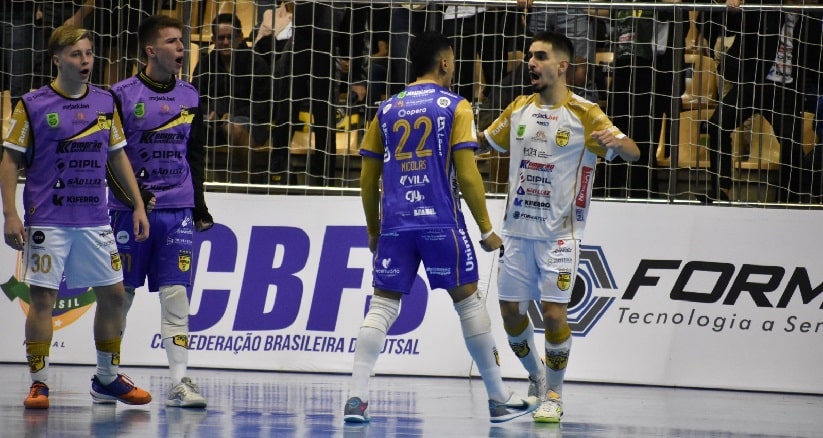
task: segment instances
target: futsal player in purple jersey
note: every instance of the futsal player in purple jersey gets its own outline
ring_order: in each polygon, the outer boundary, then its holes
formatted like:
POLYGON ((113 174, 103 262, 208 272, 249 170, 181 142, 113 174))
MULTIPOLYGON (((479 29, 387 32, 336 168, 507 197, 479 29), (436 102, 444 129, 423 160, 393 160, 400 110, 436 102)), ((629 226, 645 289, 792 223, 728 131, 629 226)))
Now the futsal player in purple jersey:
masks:
POLYGON ((64 25, 55 30, 49 41, 49 50, 58 73, 53 83, 24 95, 14 111, 0 162, 0 189, 3 204, 5 243, 23 254, 24 280, 30 284, 30 299, 25 328, 25 346, 32 382, 24 407, 32 409, 49 408, 49 354, 53 333, 52 313, 63 276, 69 288, 93 287, 96 299, 94 336, 97 353, 97 370, 92 379, 91 394, 95 403, 147 404, 152 400, 149 393, 137 387, 119 371, 124 293, 121 261, 108 220, 106 205, 106 164, 123 184, 123 190, 136 200, 129 212, 132 234, 141 241, 148 237, 149 225, 132 169, 123 150, 125 143, 119 116, 110 93, 88 84, 94 58, 90 31, 71 25, 64 25), (17 170, 25 165, 27 171, 23 199, 25 227, 18 215, 16 201, 17 170))
POLYGON ((193 233, 208 230, 214 225, 205 202, 203 185, 205 152, 203 144, 203 125, 198 91, 189 83, 177 78, 183 65, 184 51, 181 21, 167 16, 155 15, 144 20, 139 27, 138 37, 141 55, 146 62, 146 67, 134 76, 112 86, 111 92, 123 117, 123 127, 128 143, 125 149, 141 188, 154 193, 154 205, 148 216, 154 232, 147 241, 136 241, 127 204, 122 203, 123 195, 115 193, 120 189, 118 184, 110 184, 113 196, 109 197, 110 216, 118 248, 124 259, 124 280, 126 287, 125 313, 130 309, 136 288, 143 286, 147 277, 149 291, 158 293, 161 306, 160 332, 168 360, 172 382, 166 401, 167 406, 205 408, 207 403, 187 374, 189 301, 186 289, 192 282, 193 233))
POLYGON ((467 348, 478 367, 489 397, 489 409, 491 422, 504 422, 533 411, 540 403, 536 397, 522 398, 512 393, 503 382, 487 309, 477 289, 478 268, 472 242, 468 236, 457 190, 458 186, 482 234, 481 246, 488 252, 501 247, 501 239, 493 231, 486 206, 483 182, 475 162, 474 153, 478 146, 472 108, 464 98, 449 91, 455 68, 454 52, 448 39, 437 32, 427 32, 414 39, 410 47, 410 58, 417 80, 381 104, 361 146, 362 155, 361 192, 369 236, 369 247, 373 254, 373 294, 368 312, 358 332, 349 397, 344 408, 344 421, 349 422, 368 422, 368 382, 388 331, 398 316, 401 297, 410 291, 421 261, 425 265, 431 287, 446 289, 454 302, 467 348))

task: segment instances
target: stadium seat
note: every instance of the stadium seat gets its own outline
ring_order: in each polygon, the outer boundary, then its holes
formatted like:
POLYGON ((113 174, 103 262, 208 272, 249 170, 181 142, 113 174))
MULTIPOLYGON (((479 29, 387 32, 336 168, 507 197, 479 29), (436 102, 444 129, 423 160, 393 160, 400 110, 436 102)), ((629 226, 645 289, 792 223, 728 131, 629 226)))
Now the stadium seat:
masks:
POLYGON ((780 144, 775 135, 771 124, 759 114, 755 114, 742 125, 732 133, 732 151, 736 168, 743 169, 778 170, 780 162, 780 144))
POLYGON ((225 1, 226 0, 220 2, 219 13, 234 13, 238 18, 242 25, 242 29, 243 37, 247 39, 251 38, 256 22, 256 8, 257 10, 256 2, 251 0, 245 0, 225 1))
MULTIPOLYGON (((614 53, 610 51, 598 51, 595 55, 595 80, 599 88, 604 91, 610 90, 610 85, 612 77, 613 71, 614 53)), ((607 102, 605 99, 608 94, 607 92, 601 92, 602 100, 598 102, 601 108, 606 109, 607 102)))
POLYGON ((803 131, 803 149, 804 155, 808 154, 812 151, 819 140, 816 135, 814 128, 814 124, 815 114, 808 112, 804 112, 803 131))
POLYGON ((685 57, 685 63, 688 71, 692 72, 691 77, 686 77, 686 86, 683 94, 681 97, 683 111, 694 110, 700 108, 712 108, 716 107, 718 100, 718 94, 717 83, 718 77, 716 60, 708 56, 697 54, 687 54, 685 57))
POLYGON ((200 58, 201 52, 200 54, 201 48, 199 44, 192 42, 189 45, 188 58, 189 66, 188 64, 189 69, 188 71, 189 77, 185 80, 191 81, 193 76, 194 70, 198 63, 200 58))
MULTIPOLYGON (((678 159, 676 168, 711 168, 708 156, 708 134, 700 134, 700 124, 708 120, 713 115, 713 110, 691 110, 680 113, 678 143, 678 159)), ((656 153, 656 159, 659 166, 667 167, 671 166, 671 158, 666 149, 666 125, 665 118, 656 153)))

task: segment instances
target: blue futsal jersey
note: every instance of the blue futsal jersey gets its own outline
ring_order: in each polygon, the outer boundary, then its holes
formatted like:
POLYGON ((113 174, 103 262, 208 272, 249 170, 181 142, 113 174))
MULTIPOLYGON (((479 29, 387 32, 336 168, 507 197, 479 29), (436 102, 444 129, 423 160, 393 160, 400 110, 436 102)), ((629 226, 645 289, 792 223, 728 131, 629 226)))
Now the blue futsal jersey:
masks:
POLYGON ((464 218, 461 211, 453 159, 453 151, 463 148, 478 149, 477 137, 472 108, 465 99, 431 81, 420 81, 410 85, 402 92, 389 98, 379 107, 375 121, 378 125, 370 128, 365 136, 361 146, 360 155, 383 159, 382 177, 384 182, 381 200, 381 232, 443 228, 465 228, 464 218))

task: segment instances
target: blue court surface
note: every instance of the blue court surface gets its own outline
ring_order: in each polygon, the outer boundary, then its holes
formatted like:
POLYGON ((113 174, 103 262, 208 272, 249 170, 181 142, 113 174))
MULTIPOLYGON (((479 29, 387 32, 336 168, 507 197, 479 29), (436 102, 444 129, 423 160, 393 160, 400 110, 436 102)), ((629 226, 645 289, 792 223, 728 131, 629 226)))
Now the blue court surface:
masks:
MULTIPOLYGON (((50 370, 51 409, 39 411, 22 408, 30 383, 26 365, 0 363, 0 437, 402 437, 823 437, 823 396, 612 385, 569 382, 564 387, 564 416, 561 425, 534 424, 529 415, 496 425, 490 423, 484 386, 479 379, 376 376, 372 379, 370 407, 372 422, 364 425, 348 425, 343 422, 343 409, 349 376, 343 375, 195 369, 189 373, 208 401, 208 409, 166 408, 164 398, 170 382, 165 368, 122 368, 137 384, 153 393, 154 400, 146 406, 94 405, 88 392, 94 367, 53 364, 50 370)), ((521 394, 527 391, 527 380, 507 380, 510 387, 521 394)))

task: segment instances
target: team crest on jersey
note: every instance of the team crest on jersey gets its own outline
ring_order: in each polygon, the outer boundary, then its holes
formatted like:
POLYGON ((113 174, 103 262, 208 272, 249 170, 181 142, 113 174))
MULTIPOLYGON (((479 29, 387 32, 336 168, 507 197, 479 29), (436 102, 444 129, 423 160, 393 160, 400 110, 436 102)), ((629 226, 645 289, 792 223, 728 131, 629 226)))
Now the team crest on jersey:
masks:
POLYGON ((571 272, 567 271, 562 271, 558 273, 557 285, 559 289, 565 291, 569 289, 571 285, 571 272))
POLYGON ((523 137, 525 133, 526 127, 525 125, 519 125, 517 129, 516 134, 517 138, 521 138, 523 137))
POLYGON ((571 132, 569 129, 562 128, 564 129, 558 129, 556 135, 556 139, 555 139, 557 146, 562 147, 567 146, 569 143, 571 132))
POLYGON ((181 123, 187 124, 191 124, 193 122, 195 114, 190 108, 181 107, 181 111, 180 116, 181 123))
POLYGON ((99 129, 104 130, 110 130, 112 125, 112 124, 111 120, 107 117, 107 115, 102 113, 98 113, 97 118, 97 124, 99 129))
POLYGON ((119 252, 115 251, 114 251, 110 253, 111 263, 111 265, 114 271, 120 271, 122 268, 122 264, 119 252))
POLYGON ((181 250, 178 254, 178 267, 180 271, 184 272, 188 272, 191 267, 191 259, 192 255, 191 251, 181 250))
POLYGON ((48 113, 46 116, 46 120, 49 127, 54 128, 58 126, 59 124, 59 117, 58 113, 48 113))
POLYGON ((145 105, 143 102, 139 102, 135 104, 134 109, 134 115, 139 118, 143 117, 145 114, 145 105))

